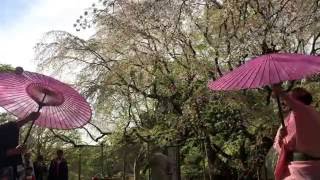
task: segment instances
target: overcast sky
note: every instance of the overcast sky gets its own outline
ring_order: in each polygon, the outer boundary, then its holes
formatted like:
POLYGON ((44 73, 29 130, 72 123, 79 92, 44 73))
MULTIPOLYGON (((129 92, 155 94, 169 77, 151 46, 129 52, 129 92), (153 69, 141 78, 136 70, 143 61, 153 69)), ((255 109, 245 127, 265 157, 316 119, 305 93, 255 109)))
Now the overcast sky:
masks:
MULTIPOLYGON (((87 38, 93 34, 93 30, 88 30, 76 32, 73 25, 78 17, 84 13, 84 10, 91 6, 91 5, 98 0, 0 0, 0 64, 10 64, 14 67, 18 66, 22 66, 25 70, 34 71, 36 70, 36 65, 34 61, 34 51, 33 49, 36 44, 43 36, 47 32, 53 30, 64 30, 72 33, 82 38, 87 38)), ((84 132, 84 140, 89 143, 93 142, 85 134, 84 132)), ((4 111, 1 107, 0 112, 4 111)))
POLYGON ((77 18, 83 13, 85 9, 91 6, 96 0, 0 0, 0 63, 5 64, 10 64, 14 66, 21 66, 30 71, 35 71, 36 65, 34 61, 34 51, 33 49, 36 43, 43 37, 44 33, 53 30, 64 30, 70 32, 83 38, 87 38, 92 34, 92 30, 76 32, 73 25, 77 18))

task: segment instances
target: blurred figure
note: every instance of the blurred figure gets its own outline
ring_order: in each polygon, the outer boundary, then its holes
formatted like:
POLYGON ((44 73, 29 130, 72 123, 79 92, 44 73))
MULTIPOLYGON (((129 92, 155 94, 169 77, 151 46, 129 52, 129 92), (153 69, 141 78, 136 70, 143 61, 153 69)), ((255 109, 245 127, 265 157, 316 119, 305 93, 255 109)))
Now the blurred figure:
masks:
POLYGON ((97 176, 95 176, 91 178, 93 179, 91 180, 99 180, 101 179, 97 176))
POLYGON ((27 169, 30 169, 31 167, 31 171, 32 175, 34 175, 33 164, 31 157, 31 153, 30 152, 26 152, 23 156, 22 163, 22 165, 18 165, 18 168, 17 168, 19 179, 24 180, 25 178, 27 169))
POLYGON ((36 180, 44 180, 45 175, 47 172, 47 167, 44 161, 44 159, 42 155, 39 155, 33 165, 34 169, 34 173, 36 178, 36 180))
POLYGON ((31 167, 27 167, 25 170, 25 178, 24 176, 23 180, 36 180, 35 176, 33 174, 33 168, 31 167))
POLYGON ((12 180, 13 178, 13 168, 11 167, 7 167, 9 168, 3 168, 0 172, 0 180, 12 180))
POLYGON ((157 152, 152 155, 149 164, 150 162, 151 174, 151 179, 154 180, 168 180, 172 179, 172 175, 173 163, 171 159, 166 155, 160 152, 157 152))
MULTIPOLYGON (((19 145, 19 134, 20 128, 30 121, 32 121, 38 118, 40 114, 39 112, 32 112, 25 118, 21 120, 19 120, 15 122, 10 122, 0 125, 0 140, 1 138, 0 145, 0 174, 5 174, 7 174, 4 172, 11 172, 11 178, 15 178, 17 177, 17 173, 16 169, 17 165, 21 164, 22 162, 21 156, 26 150, 26 149, 23 145, 19 145), (9 167, 10 171, 7 170, 9 167)), ((1 175, 0 175, 0 179, 1 179, 1 175)))
POLYGON ((57 157, 51 161, 50 165, 49 170, 48 180, 68 180, 68 167, 67 162, 64 158, 63 155, 63 151, 61 150, 57 150, 57 157))
POLYGON ((31 158, 31 154, 32 153, 28 152, 24 154, 23 163, 25 169, 30 168, 32 168, 32 174, 34 175, 33 167, 33 163, 31 158))

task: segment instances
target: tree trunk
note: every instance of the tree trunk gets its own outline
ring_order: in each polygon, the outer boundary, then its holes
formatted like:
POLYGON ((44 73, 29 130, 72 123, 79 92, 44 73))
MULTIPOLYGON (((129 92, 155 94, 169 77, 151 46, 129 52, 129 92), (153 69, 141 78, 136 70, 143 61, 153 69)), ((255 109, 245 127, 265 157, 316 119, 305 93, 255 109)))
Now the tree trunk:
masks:
POLYGON ((180 161, 178 156, 180 156, 180 153, 176 152, 178 151, 178 148, 176 147, 169 147, 168 150, 168 157, 171 159, 172 163, 172 167, 171 174, 172 172, 171 179, 172 180, 179 180, 180 177, 182 177, 178 174, 180 173, 179 170, 180 167, 179 166, 180 163, 178 162, 180 161))
POLYGON ((143 149, 141 149, 137 157, 134 162, 134 180, 140 180, 141 178, 140 174, 141 168, 141 163, 143 159, 143 155, 144 153, 143 149))
POLYGON ((123 173, 122 180, 126 180, 126 169, 127 157, 127 153, 126 155, 127 151, 127 148, 126 150, 127 146, 125 144, 124 148, 123 157, 123 171, 122 169, 123 173))
POLYGON ((140 180, 141 178, 140 174, 141 166, 139 161, 141 160, 137 158, 134 163, 134 180, 140 180))
POLYGON ((81 155, 82 151, 81 153, 81 148, 79 148, 79 153, 78 166, 78 180, 81 180, 81 162, 82 164, 81 160, 82 162, 81 157, 82 159, 81 155))
POLYGON ((211 145, 211 141, 209 137, 210 136, 206 136, 205 141, 205 147, 206 153, 208 160, 208 169, 209 167, 208 171, 209 177, 210 180, 214 180, 214 166, 216 158, 216 153, 212 147, 211 145))
POLYGON ((104 146, 105 145, 101 144, 101 174, 104 178, 104 146))

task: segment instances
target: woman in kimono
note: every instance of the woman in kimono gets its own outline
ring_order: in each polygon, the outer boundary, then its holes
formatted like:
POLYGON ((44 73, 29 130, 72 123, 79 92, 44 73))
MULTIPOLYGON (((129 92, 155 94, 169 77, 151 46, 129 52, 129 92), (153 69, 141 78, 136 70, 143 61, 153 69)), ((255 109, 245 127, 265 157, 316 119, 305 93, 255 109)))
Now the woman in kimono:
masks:
POLYGON ((287 180, 291 179, 316 180, 320 179, 320 144, 318 139, 320 138, 320 114, 311 106, 312 100, 311 94, 303 88, 294 88, 291 92, 287 93, 283 91, 280 85, 273 86, 273 93, 281 98, 291 110, 285 120, 285 127, 282 127, 278 130, 273 147, 276 149, 279 155, 275 170, 275 179, 280 180, 284 179, 287 180))
POLYGON ((26 149, 23 145, 19 145, 19 132, 20 128, 28 122, 34 120, 38 118, 40 114, 39 112, 33 112, 25 118, 21 120, 14 122, 10 122, 0 125, 0 174, 8 174, 3 172, 7 172, 11 174, 13 173, 15 177, 16 172, 15 170, 17 165, 21 163, 22 162, 21 155, 22 154, 24 153, 26 149), (9 172, 8 169, 12 169, 9 172))

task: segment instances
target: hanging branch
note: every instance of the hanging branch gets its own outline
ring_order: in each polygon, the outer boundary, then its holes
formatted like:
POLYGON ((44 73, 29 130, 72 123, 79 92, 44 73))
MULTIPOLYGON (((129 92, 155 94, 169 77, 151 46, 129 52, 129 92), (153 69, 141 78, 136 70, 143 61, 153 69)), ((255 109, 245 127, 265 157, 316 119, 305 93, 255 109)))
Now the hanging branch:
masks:
POLYGON ((144 142, 148 143, 152 142, 152 141, 148 135, 147 138, 142 136, 143 135, 139 134, 137 130, 135 129, 132 131, 136 134, 134 135, 137 135, 138 138, 144 142))
POLYGON ((87 124, 89 124, 96 128, 96 130, 98 130, 100 134, 105 135, 110 135, 113 133, 109 132, 104 132, 96 125, 90 122, 87 124))
POLYGON ((58 134, 56 132, 55 133, 53 129, 50 129, 50 130, 54 135, 56 137, 62 141, 68 143, 69 144, 71 144, 75 147, 80 145, 78 144, 73 140, 66 136, 58 134))
POLYGON ((81 128, 84 129, 87 133, 91 139, 97 142, 95 138, 93 136, 89 131, 87 128, 83 127, 81 128))
POLYGON ((54 136, 57 138, 66 143, 74 145, 72 146, 76 148, 79 147, 77 148, 86 147, 100 147, 100 144, 99 146, 97 145, 80 144, 77 144, 75 141, 64 135, 58 134, 52 129, 49 130, 54 134, 54 136))
POLYGON ((312 55, 316 54, 317 50, 319 50, 319 48, 316 48, 316 43, 317 45, 318 40, 320 37, 320 32, 319 32, 315 35, 314 36, 313 40, 310 54, 312 55))
POLYGON ((95 138, 93 137, 91 133, 89 133, 89 132, 86 128, 82 128, 85 130, 87 130, 85 131, 89 134, 90 138, 96 142, 97 142, 102 138, 105 136, 113 134, 110 132, 104 132, 96 125, 90 122, 87 124, 93 125, 91 126, 95 127, 96 130, 99 131, 99 132, 101 135, 95 138))

